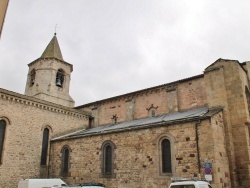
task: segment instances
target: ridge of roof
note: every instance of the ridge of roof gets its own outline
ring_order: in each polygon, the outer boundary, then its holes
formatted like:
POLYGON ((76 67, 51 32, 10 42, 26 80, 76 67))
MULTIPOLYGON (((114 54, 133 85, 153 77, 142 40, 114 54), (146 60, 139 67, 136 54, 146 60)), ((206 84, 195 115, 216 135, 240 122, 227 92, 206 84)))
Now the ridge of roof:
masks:
MULTIPOLYGON (((244 69, 244 64, 245 66, 246 62, 242 62, 242 63, 237 60, 231 59, 226 59, 221 58, 217 59, 214 63, 211 64, 207 67, 206 67, 204 72, 207 72, 211 70, 210 68, 214 65, 219 62, 233 62, 238 64, 243 70, 243 71, 247 72, 248 71, 244 69)), ((219 67, 215 67, 215 69, 221 68, 219 67)), ((213 71, 213 68, 212 69, 213 71)))
POLYGON ((56 32, 48 45, 41 56, 41 58, 56 58, 60 60, 64 61, 63 58, 60 48, 56 35, 56 32))
POLYGON ((227 62, 235 62, 239 64, 241 63, 237 60, 231 59, 226 59, 220 58, 218 59, 207 67, 204 69, 206 70, 210 67, 217 63, 218 62, 224 61, 227 62))

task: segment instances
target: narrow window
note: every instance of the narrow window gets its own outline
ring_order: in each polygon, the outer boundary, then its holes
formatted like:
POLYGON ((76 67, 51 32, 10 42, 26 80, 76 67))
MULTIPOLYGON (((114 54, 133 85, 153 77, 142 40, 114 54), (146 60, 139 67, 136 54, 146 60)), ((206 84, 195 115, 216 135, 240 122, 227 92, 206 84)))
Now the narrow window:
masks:
POLYGON ((69 165, 69 150, 67 147, 64 151, 64 155, 63 166, 63 173, 68 173, 69 167, 68 163, 69 165))
POLYGON ((250 113, 250 95, 249 91, 247 87, 245 87, 245 91, 246 99, 248 110, 250 113))
POLYGON ((116 174, 114 172, 115 167, 114 160, 115 160, 114 151, 116 147, 113 143, 114 142, 109 141, 105 141, 102 145, 102 149, 101 147, 102 153, 102 165, 100 177, 105 178, 115 178, 116 176, 116 174))
POLYGON ((92 128, 94 120, 94 118, 93 117, 89 117, 88 128, 92 128))
POLYGON ((36 73, 34 69, 30 72, 30 86, 33 86, 35 82, 35 79, 36 73))
POLYGON ((4 139, 5 135, 6 123, 4 120, 0 120, 0 164, 2 164, 2 159, 3 151, 4 139))
POLYGON ((45 128, 43 132, 42 146, 41 157, 41 165, 46 165, 47 163, 47 155, 48 151, 49 139, 49 129, 47 128, 45 128))
POLYGON ((64 71, 61 69, 60 68, 57 72, 56 77, 56 86, 61 87, 63 87, 64 79, 64 71))
POLYGON ((171 157, 171 152, 170 141, 168 139, 164 139, 162 142, 161 146, 162 148, 162 172, 165 173, 172 173, 171 157))
MULTIPOLYGON (((250 112, 250 95, 249 91, 247 87, 245 87, 245 91, 247 106, 249 114, 250 112)), ((248 139, 249 137, 248 141, 249 139, 248 144, 249 146, 250 144, 250 125, 247 126, 248 132, 248 139)))
POLYGON ((146 108, 148 112, 148 116, 151 117, 155 117, 157 114, 157 110, 158 106, 154 106, 154 104, 152 104, 147 108, 146 108))
POLYGON ((105 160, 104 158, 105 162, 105 174, 111 174, 112 166, 112 149, 110 145, 108 145, 107 147, 106 145, 105 152, 105 160))
POLYGON ((71 151, 69 147, 70 146, 64 146, 62 149, 62 160, 61 171, 61 175, 64 176, 69 176, 70 160, 70 151, 71 151))
POLYGON ((155 110, 151 110, 151 117, 155 117, 155 110))
POLYGON ((250 146, 250 125, 247 126, 248 134, 249 144, 250 146))

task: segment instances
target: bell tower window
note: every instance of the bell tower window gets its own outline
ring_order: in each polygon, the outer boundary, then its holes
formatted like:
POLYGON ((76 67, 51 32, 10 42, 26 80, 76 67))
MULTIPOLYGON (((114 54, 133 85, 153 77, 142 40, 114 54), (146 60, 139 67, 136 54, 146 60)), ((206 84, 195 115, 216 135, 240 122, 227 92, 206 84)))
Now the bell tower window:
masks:
POLYGON ((61 69, 60 68, 57 72, 56 77, 56 86, 61 87, 63 87, 64 79, 64 71, 61 69))
POLYGON ((34 69, 30 72, 30 86, 33 86, 35 82, 35 79, 36 73, 34 69))

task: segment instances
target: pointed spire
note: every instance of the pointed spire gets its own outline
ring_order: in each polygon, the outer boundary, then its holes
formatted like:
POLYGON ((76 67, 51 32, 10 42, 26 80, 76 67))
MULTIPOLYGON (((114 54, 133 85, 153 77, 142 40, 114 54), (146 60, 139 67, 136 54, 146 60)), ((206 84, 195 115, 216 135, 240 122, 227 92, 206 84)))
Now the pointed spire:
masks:
POLYGON ((42 58, 56 58, 60 60, 64 61, 62 56, 58 41, 56 36, 56 32, 54 35, 54 36, 46 48, 41 57, 42 58))

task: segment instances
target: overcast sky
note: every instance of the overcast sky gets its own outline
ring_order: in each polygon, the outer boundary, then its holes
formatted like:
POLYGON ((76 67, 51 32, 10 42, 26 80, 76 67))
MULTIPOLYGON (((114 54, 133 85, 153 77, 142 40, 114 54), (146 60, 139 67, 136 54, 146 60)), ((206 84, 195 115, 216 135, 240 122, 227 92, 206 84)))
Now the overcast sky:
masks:
POLYGON ((250 0, 220 0, 214 1, 206 0, 71 0, 10 0, 3 31, 0 41, 0 87, 9 90, 23 94, 25 89, 28 68, 27 64, 40 57, 53 36, 57 25, 57 38, 65 61, 72 64, 74 68, 71 77, 70 94, 76 102, 76 106, 123 94, 175 81, 203 73, 204 69, 219 58, 238 60, 242 62, 250 60, 250 0))

